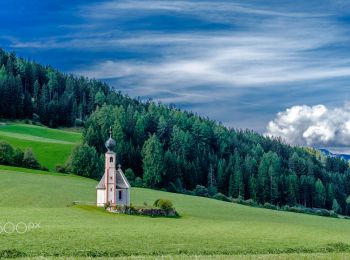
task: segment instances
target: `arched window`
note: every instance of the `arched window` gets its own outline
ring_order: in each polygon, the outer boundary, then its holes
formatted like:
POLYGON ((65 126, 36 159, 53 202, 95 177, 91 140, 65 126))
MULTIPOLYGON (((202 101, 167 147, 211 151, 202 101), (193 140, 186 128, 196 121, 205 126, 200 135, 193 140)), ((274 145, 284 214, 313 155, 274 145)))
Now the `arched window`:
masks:
POLYGON ((110 157, 110 161, 112 164, 113 160, 113 157, 110 157))

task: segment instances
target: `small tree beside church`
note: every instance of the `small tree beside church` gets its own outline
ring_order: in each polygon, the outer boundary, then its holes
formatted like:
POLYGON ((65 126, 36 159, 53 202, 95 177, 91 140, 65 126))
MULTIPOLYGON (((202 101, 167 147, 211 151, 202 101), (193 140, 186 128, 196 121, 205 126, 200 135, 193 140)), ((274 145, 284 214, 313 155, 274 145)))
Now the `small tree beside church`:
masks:
POLYGON ((162 181, 163 167, 163 150, 162 145, 155 134, 153 134, 146 140, 142 149, 143 167, 144 173, 143 178, 144 182, 147 186, 154 187, 158 185, 162 181))
POLYGON ((81 145, 77 145, 74 149, 67 163, 67 167, 69 171, 82 176, 96 178, 101 175, 102 167, 101 161, 94 147, 91 147, 86 144, 81 145))

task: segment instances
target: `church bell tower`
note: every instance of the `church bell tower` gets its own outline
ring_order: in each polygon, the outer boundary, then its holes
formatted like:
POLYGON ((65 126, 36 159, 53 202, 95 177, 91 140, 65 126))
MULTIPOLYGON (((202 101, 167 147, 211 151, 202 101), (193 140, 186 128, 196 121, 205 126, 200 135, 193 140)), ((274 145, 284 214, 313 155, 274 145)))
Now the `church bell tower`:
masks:
POLYGON ((107 149, 107 151, 105 154, 105 177, 106 197, 106 201, 110 203, 112 205, 116 205, 116 155, 114 151, 114 149, 116 145, 116 143, 114 139, 112 139, 112 130, 111 127, 109 132, 110 136, 108 140, 106 141, 105 145, 107 149))

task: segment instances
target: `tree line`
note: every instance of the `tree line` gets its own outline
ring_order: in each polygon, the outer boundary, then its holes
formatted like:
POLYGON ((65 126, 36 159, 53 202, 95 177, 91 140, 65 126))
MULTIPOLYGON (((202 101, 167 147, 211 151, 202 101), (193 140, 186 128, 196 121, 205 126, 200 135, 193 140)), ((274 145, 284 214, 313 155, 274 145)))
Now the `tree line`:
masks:
POLYGON ((201 117, 193 113, 150 101, 145 102, 125 96, 99 81, 62 73, 49 66, 45 66, 19 58, 14 54, 0 50, 0 103, 0 117, 11 119, 29 118, 51 127, 83 125, 84 144, 75 148, 67 165, 70 170, 80 175, 98 179, 102 175, 104 144, 108 137, 108 129, 112 125, 118 162, 128 169, 129 177, 138 185, 184 193, 206 194, 208 196, 224 196, 246 200, 251 199, 261 204, 268 203, 276 205, 299 205, 316 208, 337 209, 338 213, 349 214, 350 174, 348 163, 341 159, 321 156, 319 152, 309 148, 293 147, 284 143, 278 138, 265 137, 253 131, 228 128, 210 119, 201 117))
POLYGON ((108 85, 99 81, 82 77, 77 77, 70 74, 61 73, 50 66, 43 66, 35 62, 16 57, 15 53, 8 53, 0 48, 0 117, 10 119, 20 119, 29 118, 41 123, 50 127, 67 126, 81 126, 90 114, 94 111, 97 106, 105 103, 121 105, 125 103, 139 102, 139 101, 122 95, 116 91, 112 91, 108 85))
POLYGON ((85 123, 83 134, 84 141, 90 148, 94 148, 97 154, 105 153, 104 141, 108 139, 108 129, 112 125, 113 137, 116 141, 116 151, 118 160, 124 167, 132 169, 135 175, 146 187, 163 188, 169 191, 210 196, 217 196, 221 194, 232 198, 251 199, 261 204, 268 203, 275 205, 302 206, 316 208, 336 209, 337 213, 350 214, 349 200, 350 188, 350 170, 347 162, 342 159, 322 156, 320 152, 310 148, 293 147, 284 143, 278 138, 265 137, 252 131, 231 129, 206 118, 200 117, 192 113, 171 108, 164 105, 150 102, 122 106, 103 105, 95 110, 85 123))

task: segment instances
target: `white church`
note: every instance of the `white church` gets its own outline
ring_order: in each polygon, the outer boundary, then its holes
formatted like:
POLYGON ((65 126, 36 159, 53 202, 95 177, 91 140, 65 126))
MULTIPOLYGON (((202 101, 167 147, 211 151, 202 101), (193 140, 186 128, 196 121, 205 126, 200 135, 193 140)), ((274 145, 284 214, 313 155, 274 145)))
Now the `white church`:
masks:
POLYGON ((116 155, 113 150, 116 144, 115 140, 113 140, 111 134, 111 129, 110 131, 110 136, 105 145, 108 151, 105 154, 105 169, 104 174, 101 179, 99 183, 96 187, 97 199, 97 206, 102 207, 108 202, 112 206, 118 205, 123 206, 125 205, 130 206, 130 185, 121 168, 120 163, 116 169, 116 155))

